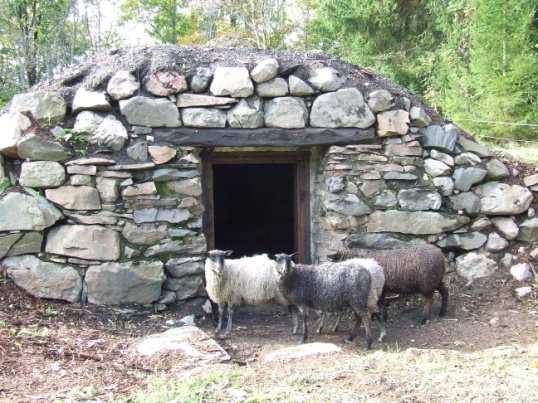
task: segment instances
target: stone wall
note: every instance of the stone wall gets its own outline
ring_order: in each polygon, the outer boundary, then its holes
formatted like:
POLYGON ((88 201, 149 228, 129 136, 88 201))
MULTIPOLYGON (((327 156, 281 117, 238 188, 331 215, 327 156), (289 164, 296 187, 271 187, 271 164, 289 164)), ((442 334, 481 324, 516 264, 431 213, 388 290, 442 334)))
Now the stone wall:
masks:
MULTIPOLYGON (((501 160, 403 90, 361 70, 331 59, 277 55, 254 51, 238 59, 233 51, 192 50, 186 57, 181 48, 156 48, 117 54, 109 60, 81 67, 63 78, 14 97, 8 109, 0 117, 3 185, 10 184, 0 197, 0 258, 14 282, 37 297, 105 304, 155 304, 156 308, 203 295, 203 257, 207 247, 202 228, 203 213, 200 153, 211 147, 190 147, 181 143, 182 127, 200 130, 229 129, 228 137, 247 129, 250 137, 267 135, 264 128, 291 130, 314 128, 330 129, 333 136, 352 127, 369 141, 328 146, 301 147, 312 152, 312 257, 319 262, 344 245, 350 247, 387 248, 413 243, 432 242, 442 247, 456 264, 458 273, 470 280, 491 274, 500 264, 511 268, 516 262, 512 252, 523 246, 528 252, 538 240, 538 218, 534 218, 535 193, 538 189, 538 174, 511 171, 501 160)), ((531 275, 529 265, 512 270, 531 275)))

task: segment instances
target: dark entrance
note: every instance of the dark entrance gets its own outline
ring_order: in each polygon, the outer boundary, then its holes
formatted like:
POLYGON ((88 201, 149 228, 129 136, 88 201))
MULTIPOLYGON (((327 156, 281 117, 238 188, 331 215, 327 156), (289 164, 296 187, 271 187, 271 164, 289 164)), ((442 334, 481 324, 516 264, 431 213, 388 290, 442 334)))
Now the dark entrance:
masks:
POLYGON ((210 248, 233 249, 235 257, 260 253, 298 252, 298 261, 309 262, 308 243, 308 185, 307 156, 303 153, 254 153, 216 153, 208 155, 204 158, 204 195, 206 209, 204 223, 205 232, 210 248))

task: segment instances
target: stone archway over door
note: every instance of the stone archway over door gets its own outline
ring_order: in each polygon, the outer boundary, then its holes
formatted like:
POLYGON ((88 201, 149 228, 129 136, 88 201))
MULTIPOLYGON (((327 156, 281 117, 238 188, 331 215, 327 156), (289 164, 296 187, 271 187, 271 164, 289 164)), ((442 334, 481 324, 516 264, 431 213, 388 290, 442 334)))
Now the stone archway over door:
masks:
MULTIPOLYGON (((235 178, 239 181, 243 180, 240 176, 242 171, 254 175, 259 172, 262 178, 269 179, 273 186, 278 186, 279 175, 293 175, 292 182, 288 188, 283 184, 282 190, 292 194, 281 196, 290 198, 292 213, 290 228, 293 232, 293 245, 288 248, 297 252, 297 261, 302 262, 310 262, 310 219, 309 158, 309 152, 216 152, 203 155, 203 176, 202 180, 205 210, 204 215, 204 231, 209 249, 222 246, 218 244, 219 225, 216 216, 219 211, 216 201, 221 200, 218 195, 219 187, 214 182, 226 172, 233 172, 239 175, 235 178), (271 172, 276 176, 271 180, 271 172)), ((263 214, 271 212, 270 202, 268 200, 266 210, 259 208, 260 222, 263 223, 263 214)), ((260 250, 251 250, 251 252, 279 252, 267 250, 269 246, 260 244, 260 250)), ((277 228, 270 225, 266 228, 274 233, 275 238, 280 236, 277 228)), ((228 198, 237 197, 238 202, 243 195, 238 193, 233 195, 227 194, 228 198)), ((288 205, 284 202, 284 208, 288 205)))

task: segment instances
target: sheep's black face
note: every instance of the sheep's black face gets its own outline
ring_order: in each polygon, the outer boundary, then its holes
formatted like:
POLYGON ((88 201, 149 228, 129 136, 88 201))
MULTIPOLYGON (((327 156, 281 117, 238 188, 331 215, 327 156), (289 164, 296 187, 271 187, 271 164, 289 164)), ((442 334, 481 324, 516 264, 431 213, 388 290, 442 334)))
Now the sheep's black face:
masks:
POLYGON ((292 269, 292 256, 294 255, 289 255, 282 253, 280 254, 276 254, 275 256, 275 260, 277 264, 277 271, 280 278, 284 278, 288 276, 292 269))
POLYGON ((222 273, 224 266, 224 259, 229 256, 234 252, 230 250, 226 251, 224 251, 215 249, 208 252, 207 257, 213 264, 213 271, 218 275, 222 274, 222 273))

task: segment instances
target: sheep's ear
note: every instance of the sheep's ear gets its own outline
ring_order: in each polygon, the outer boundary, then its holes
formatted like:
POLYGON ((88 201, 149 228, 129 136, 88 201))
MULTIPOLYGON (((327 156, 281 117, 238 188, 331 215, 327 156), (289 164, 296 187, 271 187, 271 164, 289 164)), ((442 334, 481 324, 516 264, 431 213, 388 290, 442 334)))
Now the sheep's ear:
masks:
POLYGON ((225 251, 225 256, 231 256, 233 254, 233 250, 229 250, 225 251))

